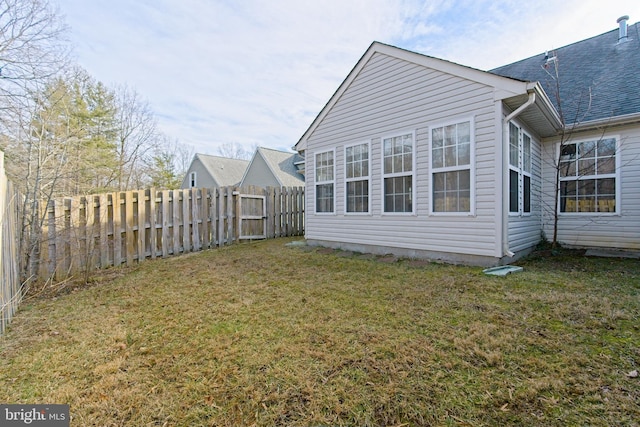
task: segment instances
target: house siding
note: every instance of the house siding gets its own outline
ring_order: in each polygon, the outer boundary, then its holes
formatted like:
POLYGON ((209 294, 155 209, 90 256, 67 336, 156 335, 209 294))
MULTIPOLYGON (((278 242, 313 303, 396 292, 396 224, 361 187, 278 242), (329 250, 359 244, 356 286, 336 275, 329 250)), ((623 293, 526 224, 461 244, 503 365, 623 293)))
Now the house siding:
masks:
POLYGON ((201 160, 197 158, 195 158, 187 172, 180 188, 185 189, 190 188, 190 176, 191 172, 196 172, 196 181, 197 187, 204 188, 210 188, 219 187, 203 164, 201 160))
POLYGON ((307 197, 306 239, 321 242, 337 242, 374 247, 397 248, 447 254, 462 254, 484 257, 495 261, 496 235, 496 210, 501 208, 496 202, 495 174, 496 162, 496 118, 493 88, 485 85, 379 53, 375 53, 309 137, 307 144, 307 197), (429 135, 430 127, 454 120, 464 121, 469 119, 474 123, 475 157, 475 215, 457 215, 429 214, 430 198, 430 168, 429 135), (390 214, 382 212, 381 138, 404 132, 415 132, 415 184, 414 214, 390 214), (371 179, 370 184, 371 212, 363 215, 345 215, 344 145, 371 141, 370 160, 371 179), (333 215, 318 215, 314 214, 315 174, 315 153, 329 150, 335 148, 335 184, 336 210, 333 215))
POLYGON ((253 185, 263 187, 267 187, 271 186, 276 187, 280 186, 280 185, 264 159, 261 155, 256 155, 250 165, 242 182, 242 185, 253 185))
MULTIPOLYGON (((572 142, 614 136, 619 137, 619 148, 616 154, 620 157, 619 162, 620 167, 618 184, 620 197, 617 201, 619 212, 615 214, 560 214, 558 224, 558 241, 564 245, 576 247, 588 247, 639 250, 640 246, 640 198, 637 193, 640 186, 640 129, 636 126, 625 126, 627 127, 611 128, 596 132, 575 134, 571 136, 572 142)), ((553 236, 553 220, 555 169, 548 166, 545 171, 543 191, 544 233, 550 241, 553 236)), ((552 165, 556 158, 558 139, 543 140, 543 153, 545 164, 552 165)))

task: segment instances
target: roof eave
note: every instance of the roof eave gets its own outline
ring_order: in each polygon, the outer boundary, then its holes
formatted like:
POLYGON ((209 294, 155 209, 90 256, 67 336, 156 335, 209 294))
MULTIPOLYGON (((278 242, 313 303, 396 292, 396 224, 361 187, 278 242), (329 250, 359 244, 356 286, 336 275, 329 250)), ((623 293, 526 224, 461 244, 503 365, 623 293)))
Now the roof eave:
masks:
POLYGON ((567 129, 578 131, 598 130, 614 126, 619 126, 640 123, 640 112, 630 114, 615 116, 578 123, 568 126, 567 129))

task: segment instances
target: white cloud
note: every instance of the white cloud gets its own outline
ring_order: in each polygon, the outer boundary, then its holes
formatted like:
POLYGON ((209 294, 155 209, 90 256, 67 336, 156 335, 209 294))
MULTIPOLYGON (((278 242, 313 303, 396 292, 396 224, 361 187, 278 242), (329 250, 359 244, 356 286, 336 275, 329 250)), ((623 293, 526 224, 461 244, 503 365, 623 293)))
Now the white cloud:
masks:
POLYGON ((108 84, 127 83, 148 99, 158 116, 161 128, 170 137, 195 146, 197 152, 216 153, 219 144, 235 141, 248 148, 255 144, 283 149, 292 147, 373 40, 377 40, 479 68, 494 67, 614 29, 615 19, 622 14, 630 14, 632 23, 640 18, 640 6, 630 1, 609 1, 603 6, 596 0, 574 0, 533 2, 511 1, 330 0, 318 1, 303 0, 241 1, 162 0, 91 2, 80 0, 57 0, 72 29, 79 63, 98 79, 108 84))

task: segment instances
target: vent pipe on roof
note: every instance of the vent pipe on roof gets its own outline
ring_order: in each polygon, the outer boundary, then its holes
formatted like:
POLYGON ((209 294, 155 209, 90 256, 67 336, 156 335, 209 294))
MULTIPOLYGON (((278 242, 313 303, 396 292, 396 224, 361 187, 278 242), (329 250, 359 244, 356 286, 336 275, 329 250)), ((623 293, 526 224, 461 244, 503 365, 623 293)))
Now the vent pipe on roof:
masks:
POLYGON ((619 38, 618 42, 622 42, 626 41, 628 36, 627 33, 627 22, 630 16, 626 15, 619 18, 618 18, 617 22, 619 25, 619 38))

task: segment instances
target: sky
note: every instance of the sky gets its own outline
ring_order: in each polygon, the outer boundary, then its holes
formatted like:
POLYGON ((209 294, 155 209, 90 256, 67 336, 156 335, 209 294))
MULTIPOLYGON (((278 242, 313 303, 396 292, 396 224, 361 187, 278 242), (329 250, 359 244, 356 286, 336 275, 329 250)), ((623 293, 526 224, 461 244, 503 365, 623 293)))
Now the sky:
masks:
POLYGON ((191 146, 195 152, 216 155, 223 144, 239 144, 249 152, 257 145, 289 152, 374 40, 484 70, 507 64, 616 29, 619 16, 630 15, 629 24, 640 21, 640 0, 626 0, 291 0, 50 0, 70 29, 68 37, 73 46, 75 61, 95 78, 111 87, 127 85, 147 100, 157 119, 159 129, 169 138, 191 146))

